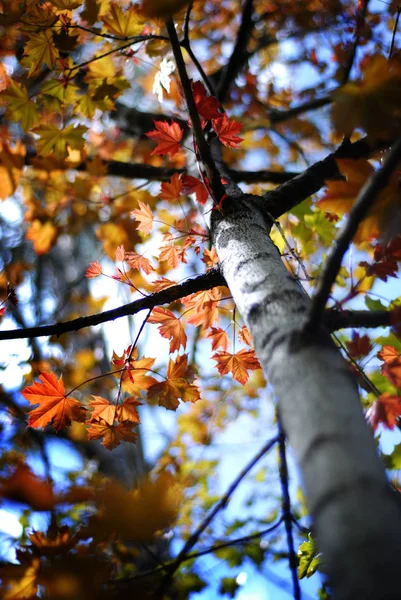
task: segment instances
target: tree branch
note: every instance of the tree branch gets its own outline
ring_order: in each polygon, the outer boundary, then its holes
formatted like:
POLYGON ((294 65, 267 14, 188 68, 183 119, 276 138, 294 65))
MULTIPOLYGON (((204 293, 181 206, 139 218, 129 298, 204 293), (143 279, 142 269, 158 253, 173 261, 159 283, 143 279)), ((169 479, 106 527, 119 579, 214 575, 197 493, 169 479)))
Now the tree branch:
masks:
POLYGON ((173 19, 166 20, 166 25, 172 48, 179 76, 192 125, 196 145, 199 152, 199 157, 206 172, 215 202, 219 204, 221 200, 226 194, 224 187, 210 151, 210 148, 205 139, 192 91, 192 86, 187 73, 173 19))
POLYGON ((334 331, 346 328, 367 328, 388 327, 392 325, 392 311, 380 310, 376 311, 360 310, 359 311, 347 310, 340 311, 335 309, 329 309, 324 312, 323 320, 326 326, 330 331, 334 331))
POLYGON ((218 85, 218 99, 223 103, 231 85, 238 73, 246 62, 247 50, 248 42, 252 34, 254 24, 252 19, 254 10, 254 0, 245 0, 243 6, 240 25, 234 47, 227 65, 224 67, 222 75, 218 85))
POLYGON ((368 142, 366 137, 353 143, 347 143, 343 144, 334 152, 321 161, 317 162, 302 173, 296 176, 272 191, 267 192, 263 197, 266 201, 265 208, 275 219, 289 211, 311 195, 317 192, 325 185, 325 181, 329 179, 341 178, 336 161, 337 158, 346 158, 357 159, 369 156, 373 151, 383 147, 382 143, 373 145, 368 142))
POLYGON ((327 261, 323 273, 319 287, 312 301, 311 310, 304 328, 315 331, 322 319, 324 309, 334 283, 340 269, 343 257, 346 252, 353 237, 358 229, 359 225, 368 213, 379 192, 384 188, 401 158, 401 138, 399 138, 389 151, 383 163, 382 168, 372 174, 360 192, 356 201, 344 226, 338 235, 334 249, 327 261))
POLYGON ((50 325, 12 330, 0 331, 0 340, 35 338, 45 336, 59 336, 65 333, 111 321, 125 316, 135 314, 145 309, 151 309, 159 305, 168 304, 190 294, 203 290, 207 290, 217 286, 226 285, 219 268, 214 268, 201 275, 142 298, 117 308, 88 316, 50 325))

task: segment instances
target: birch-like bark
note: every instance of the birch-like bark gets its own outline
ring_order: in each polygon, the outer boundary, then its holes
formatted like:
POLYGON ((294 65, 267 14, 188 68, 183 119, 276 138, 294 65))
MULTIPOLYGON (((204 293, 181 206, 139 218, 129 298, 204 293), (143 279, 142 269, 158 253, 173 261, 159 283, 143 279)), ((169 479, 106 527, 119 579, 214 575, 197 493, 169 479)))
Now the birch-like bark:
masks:
POLYGON ((336 600, 387 600, 401 598, 401 511, 387 482, 383 466, 377 454, 372 434, 363 417, 357 387, 345 361, 334 345, 328 333, 322 330, 307 335, 301 332, 310 301, 295 280, 290 276, 269 236, 270 224, 259 199, 254 196, 244 195, 224 203, 224 215, 214 210, 211 217, 211 231, 216 250, 220 259, 223 273, 237 306, 253 336, 256 352, 268 381, 273 387, 282 424, 300 467, 307 501, 319 550, 323 553, 323 564, 334 590, 336 600))

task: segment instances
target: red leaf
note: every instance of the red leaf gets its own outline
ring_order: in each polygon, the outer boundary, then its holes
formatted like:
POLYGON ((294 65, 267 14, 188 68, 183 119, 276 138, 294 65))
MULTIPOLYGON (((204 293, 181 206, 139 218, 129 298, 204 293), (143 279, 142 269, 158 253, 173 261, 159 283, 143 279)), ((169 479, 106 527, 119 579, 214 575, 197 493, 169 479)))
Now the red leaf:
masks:
POLYGON ((204 205, 208 199, 209 193, 206 187, 203 182, 196 178, 192 176, 188 175, 182 175, 181 179, 182 183, 182 192, 187 195, 190 194, 195 193, 198 202, 202 205, 204 205))
POLYGON ((360 336, 359 333, 354 331, 352 335, 352 341, 347 341, 346 344, 348 351, 350 355, 353 359, 358 359, 362 357, 367 355, 372 349, 372 345, 368 336, 366 335, 360 336))
POLYGON ((42 373, 39 377, 42 383, 35 382, 30 386, 26 388, 22 391, 23 396, 32 404, 39 404, 39 407, 31 411, 29 416, 28 425, 34 428, 44 427, 52 422, 54 427, 57 432, 69 425, 72 420, 80 422, 84 420, 86 411, 85 407, 77 400, 73 398, 66 397, 62 376, 57 380, 53 373, 42 373))
POLYGON ((183 130, 177 123, 173 121, 169 124, 163 121, 153 121, 156 129, 146 134, 149 137, 154 139, 160 144, 153 150, 152 154, 169 154, 172 156, 180 150, 180 144, 183 134, 183 130))
POLYGON ((175 173, 169 182, 163 182, 161 185, 161 198, 165 200, 172 201, 176 201, 180 196, 183 188, 182 181, 179 174, 175 173))
POLYGON ((218 119, 213 119, 212 124, 213 128, 217 135, 219 139, 225 146, 233 148, 238 148, 238 144, 242 142, 243 138, 239 137, 238 134, 242 126, 241 124, 233 120, 229 120, 226 114, 218 119))
POLYGON ((94 278, 102 274, 102 267, 99 261, 95 261, 95 262, 90 263, 90 265, 86 271, 85 276, 85 277, 90 278, 94 278))
POLYGON ((208 96, 205 88, 203 84, 199 81, 192 83, 192 89, 194 98, 196 105, 197 110, 200 116, 205 119, 209 120, 221 117, 221 113, 219 111, 220 103, 216 97, 212 96, 208 96))
POLYGON ((397 422, 397 418, 401 416, 401 397, 387 392, 383 394, 374 402, 367 412, 366 416, 368 421, 373 429, 375 431, 379 423, 382 423, 387 429, 393 429, 397 422))

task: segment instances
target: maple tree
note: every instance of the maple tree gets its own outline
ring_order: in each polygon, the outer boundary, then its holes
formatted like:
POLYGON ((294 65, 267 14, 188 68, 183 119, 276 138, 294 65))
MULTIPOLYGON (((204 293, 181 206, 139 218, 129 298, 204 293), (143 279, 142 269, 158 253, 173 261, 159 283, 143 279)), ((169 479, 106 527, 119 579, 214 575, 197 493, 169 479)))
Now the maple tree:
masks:
POLYGON ((1 236, 0 313, 5 375, 0 393, 1 434, 0 497, 6 509, 20 512, 21 531, 14 553, 5 551, 0 570, 2 596, 5 600, 119 598, 189 598, 210 587, 212 596, 235 596, 242 584, 237 568, 261 570, 267 586, 277 584, 276 563, 289 574, 279 585, 298 600, 306 588, 322 599, 386 599, 399 597, 400 515, 400 448, 396 435, 401 428, 401 299, 397 287, 401 250, 401 55, 398 32, 401 9, 394 1, 373 6, 362 1, 170 0, 0 0, 0 226, 1 236), (53 444, 80 455, 80 467, 59 478, 53 444), (152 428, 168 423, 159 454, 151 451, 152 428), (214 584, 202 570, 203 559, 210 569, 223 562, 214 584), (301 473, 301 484, 292 474, 289 446, 301 473), (241 507, 229 501, 243 483, 241 507), (229 463, 230 485, 221 493, 220 479, 226 480, 229 463), (225 463, 222 447, 228 440, 230 461, 225 463))

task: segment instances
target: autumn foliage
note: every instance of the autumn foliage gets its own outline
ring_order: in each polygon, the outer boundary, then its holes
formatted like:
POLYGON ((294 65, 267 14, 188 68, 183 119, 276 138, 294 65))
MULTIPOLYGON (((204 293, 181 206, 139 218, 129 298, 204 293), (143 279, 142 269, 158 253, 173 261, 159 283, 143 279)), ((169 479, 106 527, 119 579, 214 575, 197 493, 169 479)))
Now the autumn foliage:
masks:
MULTIPOLYGON (((290 274, 311 297, 320 285, 325 263, 339 233, 401 132, 401 59, 397 27, 401 9, 393 2, 368 8, 368 2, 282 2, 218 0, 144 0, 140 2, 105 0, 0 1, 0 225, 1 233, 0 316, 3 330, 38 328, 25 334, 28 346, 4 348, 3 368, 18 364, 17 382, 3 378, 1 420, 0 496, 5 506, 21 510, 22 531, 16 556, 5 556, 1 576, 4 600, 46 598, 57 600, 124 597, 125 589, 141 598, 188 598, 210 583, 190 560, 192 548, 206 528, 203 547, 227 566, 213 593, 234 597, 239 586, 235 569, 248 558, 255 569, 287 557, 298 578, 311 577, 320 564, 305 517, 304 501, 294 499, 290 508, 276 500, 276 488, 261 512, 259 490, 269 482, 275 466, 268 462, 251 476, 254 486, 238 512, 230 512, 215 531, 201 526, 222 493, 216 481, 221 469, 219 443, 237 447, 260 438, 260 418, 272 432, 277 422, 250 334, 219 271, 219 259, 209 234, 210 220, 226 213, 235 184, 267 203, 274 225, 271 235, 290 274), (47 446, 53 438, 82 454, 80 470, 56 480, 47 446), (102 462, 129 448, 142 462, 136 473, 124 482, 102 472, 102 462), (174 411, 174 429, 165 433, 162 452, 149 450, 146 431, 149 424, 163 428, 174 411), (298 526, 297 550, 281 551, 284 533, 278 531, 288 514, 298 526), (254 432, 243 442, 234 424, 236 420, 254 432), (260 540, 267 528, 273 542, 270 555, 260 540), (48 514, 47 526, 35 526, 34 513, 48 514), (114 323, 105 335, 91 326, 114 323), (288 185, 293 185, 288 204, 282 203, 288 185), (183 61, 187 84, 176 55, 183 61), (45 470, 36 469, 39 455, 45 470)), ((401 298, 397 287, 401 257, 400 168, 398 164, 357 226, 352 244, 328 294, 327 308, 338 318, 358 310, 365 314, 333 335, 361 389, 362 405, 373 432, 396 431, 401 424, 401 298)), ((396 446, 384 458, 397 489, 400 449, 396 446)), ((289 486, 280 462, 281 486, 289 486)), ((319 598, 331 598, 324 583, 319 598)))

